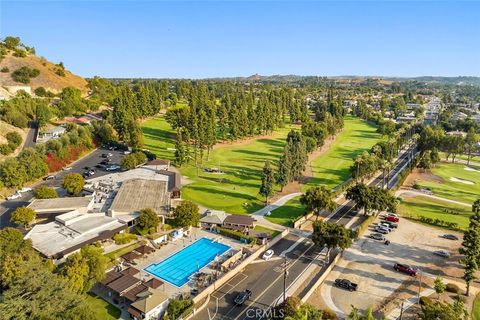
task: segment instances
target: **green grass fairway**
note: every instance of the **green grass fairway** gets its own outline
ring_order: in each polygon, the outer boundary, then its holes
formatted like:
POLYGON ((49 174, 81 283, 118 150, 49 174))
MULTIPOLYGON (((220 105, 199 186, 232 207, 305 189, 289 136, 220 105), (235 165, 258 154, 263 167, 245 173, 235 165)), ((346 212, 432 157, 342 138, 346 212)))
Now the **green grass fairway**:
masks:
POLYGON ((479 168, 471 167, 471 168, 479 171, 469 171, 464 169, 468 166, 461 164, 455 164, 443 162, 436 167, 432 169, 432 173, 442 179, 442 182, 419 181, 418 184, 424 187, 430 188, 433 192, 437 196, 471 204, 480 196, 480 172, 479 168), (451 177, 470 181, 475 184, 472 185, 461 182, 450 181, 451 177))
POLYGON ((270 222, 289 227, 291 226, 293 221, 298 217, 304 214, 305 208, 300 202, 300 197, 297 197, 290 200, 282 206, 272 211, 271 212, 270 216, 264 216, 270 222))
POLYGON ((344 128, 329 149, 323 154, 312 161, 311 165, 313 173, 313 177, 308 184, 304 186, 304 190, 311 186, 324 185, 329 188, 333 188, 350 178, 349 167, 353 164, 353 160, 356 156, 369 149, 376 143, 381 140, 381 135, 376 132, 376 126, 360 119, 348 115, 344 120, 344 128))
POLYGON ((398 212, 404 216, 415 218, 422 216, 434 219, 438 219, 450 222, 456 222, 461 229, 466 229, 468 225, 471 212, 471 208, 466 206, 457 205, 452 203, 431 198, 422 196, 413 197, 405 198, 398 207, 398 212), (454 214, 446 213, 445 209, 458 212, 458 215, 454 214))
POLYGON ((94 319, 111 320, 120 318, 121 313, 120 309, 119 309, 113 305, 92 293, 88 293, 87 298, 87 302, 91 311, 95 315, 94 319))
POLYGON ((480 294, 477 294, 473 303, 472 312, 471 311, 472 320, 480 320, 480 294))
POLYGON ((189 200, 209 208, 224 210, 229 213, 250 213, 262 208, 264 199, 258 195, 262 169, 266 160, 277 161, 283 151, 287 134, 291 129, 291 125, 278 130, 269 139, 256 139, 244 145, 221 146, 210 154, 210 160, 204 163, 202 167, 218 167, 225 173, 221 174, 207 173, 190 166, 181 169, 181 173, 194 183, 182 187, 182 198, 189 200))
POLYGON ((148 120, 142 124, 142 131, 144 135, 144 142, 145 148, 156 154, 158 158, 167 159, 172 161, 174 159, 175 137, 176 135, 174 131, 162 115, 155 118, 148 120))

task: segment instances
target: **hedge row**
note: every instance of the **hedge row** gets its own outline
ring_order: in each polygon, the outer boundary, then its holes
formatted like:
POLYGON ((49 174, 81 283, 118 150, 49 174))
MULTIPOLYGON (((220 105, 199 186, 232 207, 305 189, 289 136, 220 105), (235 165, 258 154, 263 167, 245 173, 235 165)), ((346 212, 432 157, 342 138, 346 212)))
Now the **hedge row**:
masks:
POLYGON ((240 241, 244 241, 246 240, 249 243, 254 243, 258 240, 255 237, 249 236, 237 231, 229 229, 219 227, 217 229, 221 235, 223 235, 240 241), (244 239, 246 239, 245 240, 241 240, 244 239))
POLYGON ((458 227, 458 223, 445 221, 440 219, 436 218, 435 219, 423 216, 421 216, 417 219, 420 221, 427 224, 443 227, 445 227, 449 229, 453 229, 455 230, 459 229, 458 227))

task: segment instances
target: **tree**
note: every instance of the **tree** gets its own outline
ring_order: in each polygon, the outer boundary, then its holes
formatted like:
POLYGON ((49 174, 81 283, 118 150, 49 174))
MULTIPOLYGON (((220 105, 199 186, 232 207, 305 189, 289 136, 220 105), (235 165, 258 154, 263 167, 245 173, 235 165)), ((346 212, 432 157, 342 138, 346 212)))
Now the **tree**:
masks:
POLYGON ((89 265, 80 252, 78 252, 73 254, 68 257, 62 270, 62 274, 65 280, 67 281, 69 289, 77 293, 84 293, 88 291, 89 287, 89 265))
POLYGON ((274 194, 274 174, 273 170, 270 166, 270 162, 266 161, 262 172, 261 183, 259 194, 265 197, 265 198, 266 203, 268 203, 268 198, 274 194))
POLYGON ((71 195, 79 194, 83 189, 85 182, 84 178, 80 174, 76 173, 70 173, 64 176, 62 183, 62 187, 71 195))
POLYGON ((346 199, 355 201, 357 207, 361 209, 364 209, 364 215, 368 214, 368 212, 372 205, 371 198, 371 193, 370 195, 371 190, 369 187, 362 183, 361 183, 347 189, 346 195, 346 199))
POLYGON ((425 320, 449 320, 453 319, 464 320, 468 319, 468 313, 463 302, 457 297, 454 300, 452 304, 445 302, 440 301, 436 301, 433 303, 427 303, 421 306, 421 310, 418 315, 420 319, 425 320))
POLYGON ((44 186, 40 186, 34 190, 34 194, 35 198, 40 199, 47 199, 56 198, 59 196, 58 195, 55 189, 50 187, 44 186))
POLYGON ((469 226, 463 237, 462 247, 459 250, 460 253, 464 255, 464 257, 460 262, 465 265, 465 269, 463 278, 465 281, 467 286, 466 295, 469 295, 470 284, 475 278, 475 274, 478 269, 478 265, 480 258, 480 212, 479 207, 480 203, 477 199, 472 206, 473 215, 470 216, 470 221, 469 226))
POLYGON ((328 250, 327 255, 327 261, 329 258, 331 249, 335 248, 346 249, 351 245, 352 241, 352 235, 350 231, 342 225, 334 224, 336 223, 325 222, 322 220, 318 220, 313 223, 313 229, 312 240, 315 245, 322 247, 327 247, 328 250))
POLYGON ((12 214, 11 218, 11 222, 24 226, 26 228, 34 221, 36 217, 36 213, 33 209, 25 207, 18 207, 12 214))
POLYGON ((89 267, 89 278, 88 288, 84 288, 90 290, 94 283, 103 280, 105 277, 105 271, 107 267, 108 259, 104 254, 102 246, 93 244, 95 245, 87 245, 81 249, 81 254, 84 260, 86 260, 89 267))
POLYGON ((15 187, 17 188, 22 186, 28 179, 26 168, 16 159, 12 158, 7 158, 4 162, 0 164, 0 174, 1 180, 5 186, 10 187, 15 187))
POLYGON ((173 213, 176 221, 180 226, 184 227, 193 226, 198 226, 200 218, 199 209, 197 205, 190 201, 182 201, 181 204, 174 208, 173 213))
POLYGON ((466 138, 465 136, 465 141, 467 153, 468 156, 467 165, 469 165, 471 157, 471 155, 476 145, 479 140, 478 136, 476 133, 474 128, 472 126, 467 133, 466 138))
POLYGON ((8 36, 4 38, 3 43, 6 48, 11 50, 15 49, 20 45, 20 41, 21 41, 19 37, 8 36))
POLYGON ((122 158, 121 163, 121 165, 122 169, 126 170, 130 170, 135 168, 137 165, 137 160, 134 154, 129 154, 122 158))
POLYGON ((279 159, 278 164, 277 172, 275 177, 275 181, 279 186, 280 184, 281 190, 279 191, 283 191, 283 188, 287 185, 290 180, 291 182, 290 171, 290 164, 288 159, 285 154, 282 154, 281 158, 279 159))
POLYGON ((317 220, 322 210, 325 210, 329 212, 334 212, 337 206, 333 198, 333 193, 328 189, 324 185, 319 187, 311 187, 301 196, 300 200, 301 204, 305 205, 308 211, 313 212, 316 216, 317 220))
POLYGON ((445 283, 443 281, 442 277, 438 276, 437 276, 434 282, 434 287, 436 294, 437 292, 438 298, 438 299, 440 298, 440 294, 441 294, 445 291, 446 287, 445 283))
POLYGON ((188 150, 183 141, 183 136, 182 132, 179 132, 177 136, 177 140, 175 144, 175 152, 174 157, 175 155, 175 161, 176 165, 180 167, 184 164, 188 162, 188 150))
POLYGON ((145 208, 140 211, 140 215, 138 219, 138 225, 142 230, 146 230, 151 231, 152 229, 156 229, 159 223, 160 223, 160 219, 156 213, 151 209, 149 208, 145 208))

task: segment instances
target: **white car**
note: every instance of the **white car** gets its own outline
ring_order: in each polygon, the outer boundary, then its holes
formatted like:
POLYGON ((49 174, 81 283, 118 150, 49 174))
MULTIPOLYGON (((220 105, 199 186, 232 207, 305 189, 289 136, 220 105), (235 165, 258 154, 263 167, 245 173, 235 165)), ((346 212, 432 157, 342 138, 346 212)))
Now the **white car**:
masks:
POLYGON ((69 171, 73 168, 71 167, 64 167, 63 170, 65 171, 69 171))
POLYGON ((269 260, 274 255, 274 251, 270 249, 268 250, 263 254, 262 258, 265 260, 269 260))
POLYGON ((25 187, 17 191, 19 193, 24 193, 32 191, 32 188, 28 187, 25 187))
POLYGON ((7 200, 14 200, 22 197, 22 195, 21 194, 17 192, 18 193, 16 193, 12 195, 7 197, 7 200))
POLYGON ((123 152, 124 155, 128 155, 131 154, 131 151, 127 150, 123 152))

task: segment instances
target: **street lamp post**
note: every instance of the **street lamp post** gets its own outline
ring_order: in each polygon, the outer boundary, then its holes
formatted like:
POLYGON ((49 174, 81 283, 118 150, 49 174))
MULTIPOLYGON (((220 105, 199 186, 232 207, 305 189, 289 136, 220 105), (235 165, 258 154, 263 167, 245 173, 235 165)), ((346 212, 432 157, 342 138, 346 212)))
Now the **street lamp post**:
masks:
POLYGON ((284 269, 283 286, 283 302, 285 306, 286 300, 286 280, 288 275, 287 264, 287 259, 288 258, 284 257, 284 269))

